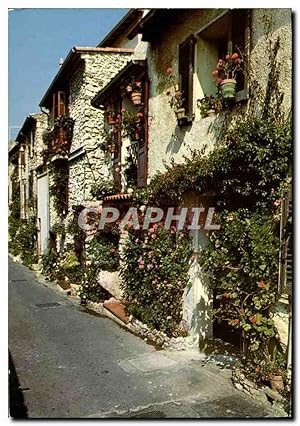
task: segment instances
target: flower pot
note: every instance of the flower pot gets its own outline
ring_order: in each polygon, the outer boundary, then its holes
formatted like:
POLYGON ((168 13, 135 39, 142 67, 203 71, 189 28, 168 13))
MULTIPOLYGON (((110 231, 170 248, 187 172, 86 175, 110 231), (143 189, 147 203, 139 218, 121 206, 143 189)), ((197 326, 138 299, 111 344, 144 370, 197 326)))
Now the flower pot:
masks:
POLYGON ((270 377, 270 384, 272 389, 278 391, 284 391, 284 386, 283 377, 279 375, 275 375, 270 377))
POLYGON ((131 99, 134 105, 140 105, 141 103, 142 96, 141 92, 132 92, 131 95, 131 99))
POLYGON ((221 89, 221 94, 223 99, 234 99, 236 94, 236 85, 237 83, 235 79, 225 79, 220 83, 221 89))
POLYGON ((108 146, 108 150, 111 154, 115 152, 115 145, 113 144, 108 146))
POLYGON ((208 110, 207 112, 207 116, 210 117, 215 117, 216 113, 215 114, 215 110, 208 110))
POLYGON ((175 113, 176 113, 176 116, 178 120, 183 119, 185 116, 185 108, 180 108, 178 109, 177 109, 175 113))
POLYGON ((114 125, 116 122, 115 118, 112 114, 108 114, 107 117, 107 123, 110 125, 114 125))

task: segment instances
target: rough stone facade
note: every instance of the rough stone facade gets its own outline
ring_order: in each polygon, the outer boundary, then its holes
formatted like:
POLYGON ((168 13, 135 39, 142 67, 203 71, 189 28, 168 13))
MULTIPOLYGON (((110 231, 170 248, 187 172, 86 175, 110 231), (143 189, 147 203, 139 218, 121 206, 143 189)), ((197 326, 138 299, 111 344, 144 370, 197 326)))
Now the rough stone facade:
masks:
POLYGON ((81 204, 82 202, 91 198, 90 191, 91 185, 109 174, 109 169, 105 155, 99 148, 104 121, 103 112, 96 108, 92 107, 91 102, 92 98, 122 69, 131 58, 131 54, 127 53, 102 53, 97 52, 92 54, 82 54, 81 56, 83 63, 70 80, 70 117, 74 119, 74 125, 72 142, 71 147, 71 154, 83 147, 85 151, 85 155, 76 158, 69 163, 70 174, 69 185, 69 205, 81 204))

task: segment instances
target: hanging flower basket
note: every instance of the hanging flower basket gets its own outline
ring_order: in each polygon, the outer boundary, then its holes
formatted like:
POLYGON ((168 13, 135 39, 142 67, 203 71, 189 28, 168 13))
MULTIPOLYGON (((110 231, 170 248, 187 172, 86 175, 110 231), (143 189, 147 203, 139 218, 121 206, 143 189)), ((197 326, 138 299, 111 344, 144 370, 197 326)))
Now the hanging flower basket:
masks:
POLYGON ((139 92, 133 91, 131 94, 131 99, 134 105, 140 105, 141 103, 142 96, 141 92, 139 92))
POLYGON ((115 151, 115 144, 110 145, 108 146, 108 150, 112 155, 115 151))
POLYGON ((184 118, 185 118, 185 108, 180 108, 175 111, 177 119, 180 120, 184 118))
POLYGON ((223 99, 234 99, 236 95, 236 85, 237 83, 235 79, 224 79, 220 84, 221 90, 221 94, 223 99))

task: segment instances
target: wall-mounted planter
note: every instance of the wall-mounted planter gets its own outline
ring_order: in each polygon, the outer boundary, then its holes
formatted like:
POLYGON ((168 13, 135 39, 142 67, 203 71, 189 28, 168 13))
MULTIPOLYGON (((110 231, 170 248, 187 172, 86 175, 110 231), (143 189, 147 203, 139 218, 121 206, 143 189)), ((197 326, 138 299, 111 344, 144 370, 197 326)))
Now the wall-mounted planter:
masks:
POLYGON ((234 99, 236 94, 236 85, 237 83, 235 79, 224 79, 220 84, 221 90, 221 94, 223 99, 234 99))
POLYGON ((131 99, 134 105, 140 105, 141 103, 142 96, 141 92, 137 92, 133 91, 131 94, 131 99))
POLYGON ((181 120, 185 118, 185 108, 180 108, 175 111, 175 112, 177 119, 177 120, 181 120))
POLYGON ((215 110, 208 110, 207 112, 207 116, 210 117, 215 117, 216 115, 215 110))

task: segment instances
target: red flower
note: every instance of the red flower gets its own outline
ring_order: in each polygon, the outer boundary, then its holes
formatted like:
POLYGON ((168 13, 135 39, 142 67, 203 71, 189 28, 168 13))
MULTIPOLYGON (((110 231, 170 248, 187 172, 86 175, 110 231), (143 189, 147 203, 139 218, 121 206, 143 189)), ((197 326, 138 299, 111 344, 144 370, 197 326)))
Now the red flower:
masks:
POLYGON ((218 70, 216 69, 212 71, 212 75, 214 76, 218 76, 218 70))
POLYGON ((232 325, 236 325, 241 321, 239 319, 236 319, 232 320, 232 325))
POLYGON ((142 82, 140 81, 135 81, 135 85, 139 87, 141 86, 142 82))
POLYGON ((216 80, 216 84, 221 84, 223 80, 222 78, 217 78, 216 80))
POLYGON ((264 288, 266 285, 262 279, 258 284, 259 289, 260 288, 264 288))
POLYGON ((141 112, 139 112, 136 114, 138 118, 139 118, 143 117, 143 113, 141 112))
POLYGON ((255 324, 257 321, 256 315, 254 315, 249 318, 249 319, 251 323, 255 324))
POLYGON ((230 298, 230 294, 226 292, 225 292, 223 296, 225 296, 223 297, 227 299, 230 298))
POLYGON ((234 60, 239 58, 239 57, 238 53, 234 53, 232 56, 233 61, 234 60))
POLYGON ((166 72, 169 76, 170 75, 173 73, 173 70, 170 66, 169 68, 167 68, 166 72))

